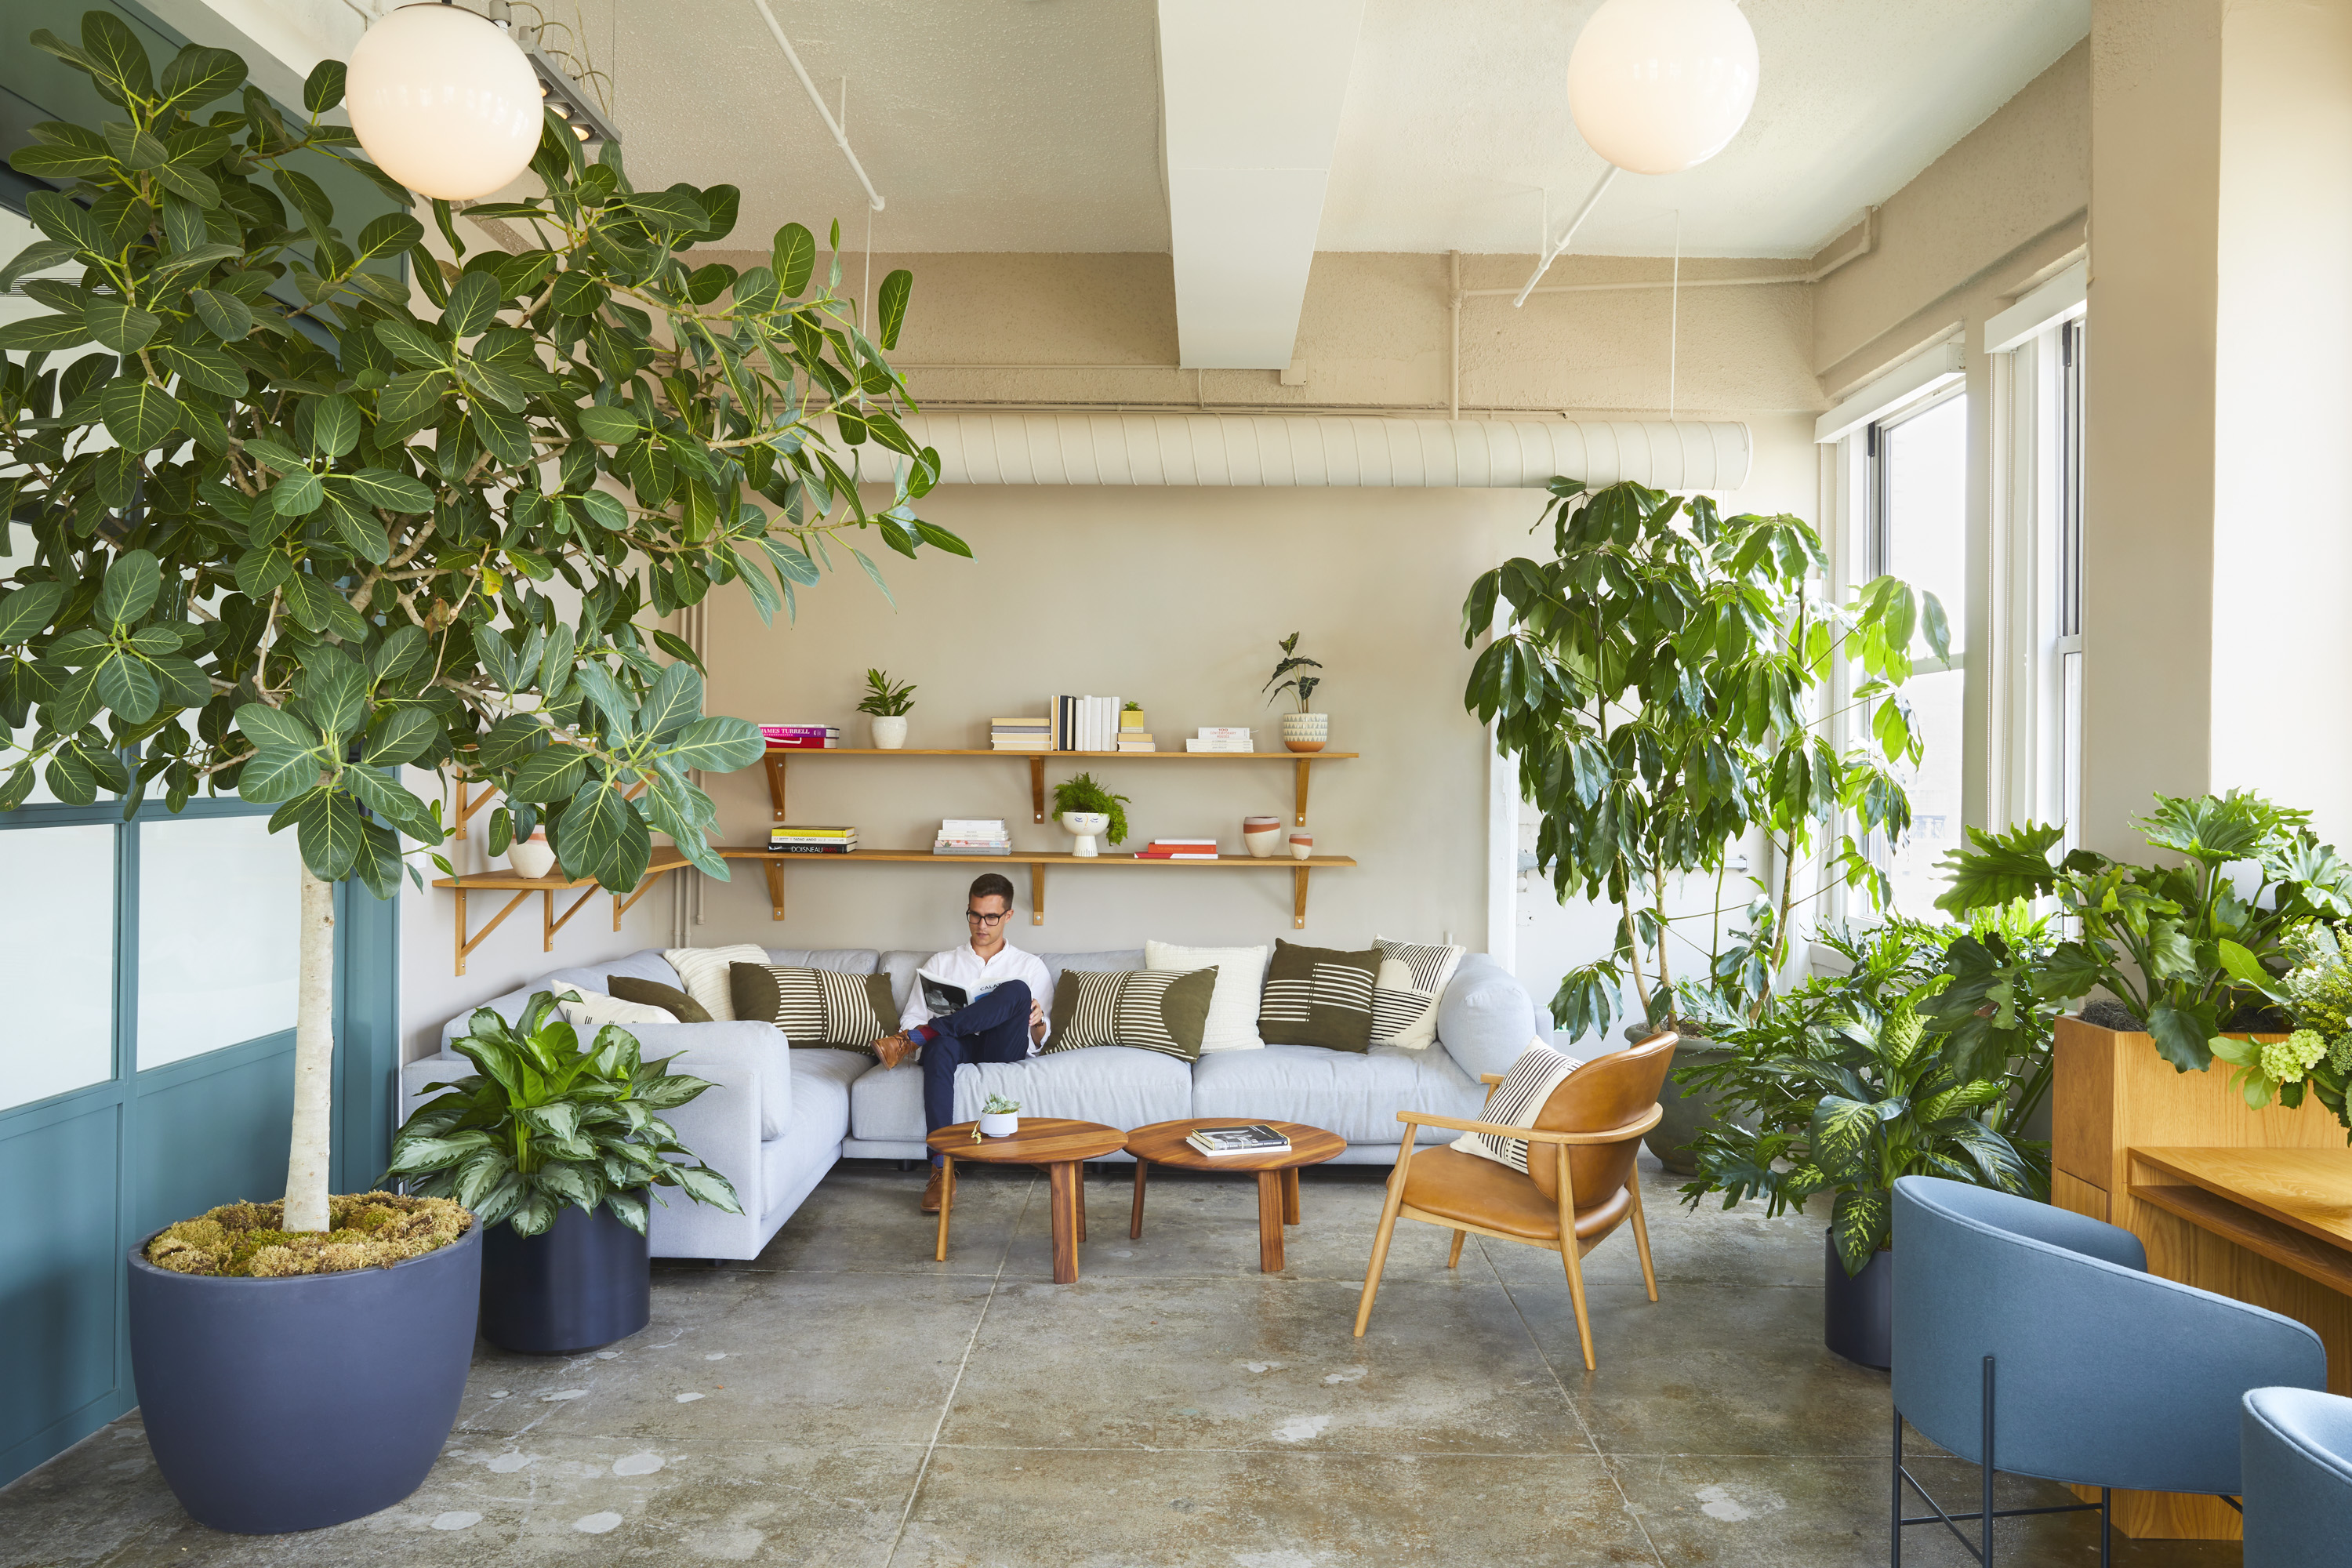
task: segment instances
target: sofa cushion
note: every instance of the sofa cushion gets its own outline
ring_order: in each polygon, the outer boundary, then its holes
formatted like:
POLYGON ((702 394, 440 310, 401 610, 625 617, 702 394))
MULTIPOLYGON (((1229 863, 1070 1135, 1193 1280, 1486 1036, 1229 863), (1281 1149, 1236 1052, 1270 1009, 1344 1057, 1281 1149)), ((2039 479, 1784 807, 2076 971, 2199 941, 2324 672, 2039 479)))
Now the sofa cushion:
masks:
POLYGON ((879 954, 874 950, 836 949, 827 950, 767 949, 767 963, 867 975, 877 972, 879 954))
POLYGON ((1330 1131, 1353 1143, 1392 1145, 1402 1141, 1402 1126, 1394 1119, 1401 1110, 1459 1118, 1475 1117, 1484 1100, 1484 1088, 1443 1054, 1380 1047, 1362 1054, 1337 1052, 1316 1047, 1270 1045, 1258 1051, 1205 1054, 1193 1068, 1191 1116, 1297 1121, 1330 1131))
POLYGON ((676 1022, 695 1023, 714 1021, 708 1010, 679 987, 660 982, 615 973, 611 980, 611 994, 617 998, 662 1009, 676 1022))
POLYGON ((1438 1037, 1458 1068, 1472 1078, 1484 1073, 1505 1074, 1537 1034, 1536 1009, 1526 990, 1510 972, 1484 953, 1466 954, 1439 1005, 1438 1037))
POLYGON ((1055 977, 1051 1034, 1043 1049, 1047 1054, 1118 1045, 1156 1051, 1189 1062, 1198 1058, 1215 977, 1213 969, 1185 973, 1139 971, 1105 973, 1071 969, 1055 977))
POLYGON ((1145 951, 1145 967, 1154 970, 1189 971, 1213 967, 1219 971, 1202 1047, 1204 1052, 1260 1048, 1265 1043, 1258 1031, 1258 1016, 1268 949, 1263 946, 1222 948, 1192 947, 1148 940, 1145 951))
POLYGON ((1257 1021, 1259 1034, 1267 1044, 1306 1045, 1360 1054, 1368 1049, 1372 1024, 1372 994, 1382 955, 1378 948, 1350 951, 1303 946, 1277 939, 1265 981, 1257 1021))
POLYGON ((761 1018, 772 1022, 795 1048, 837 1047, 874 1054, 874 1043, 896 1029, 887 980, 871 971, 853 973, 777 963, 740 963, 730 965, 730 996, 739 1018, 761 1018))
POLYGON ((663 955, 677 972, 684 989, 717 1021, 735 1021, 730 983, 731 964, 738 962, 765 963, 765 950, 747 943, 713 948, 680 948, 666 950, 663 955))
POLYGON ((1439 1001, 1467 951, 1459 945, 1402 942, 1376 936, 1373 942, 1382 955, 1373 994, 1371 1042, 1423 1050, 1435 1043, 1439 1001))
MULTIPOLYGON (((1022 1062, 962 1065, 956 1074, 955 1115, 958 1121, 975 1119, 990 1093, 999 1094, 1022 1104, 1022 1115, 1088 1121, 1125 1130, 1192 1115, 1192 1074, 1187 1063, 1155 1052, 1122 1047, 1101 1047, 1034 1058, 1022 1062)), ((861 1142, 920 1142, 925 1136, 922 1071, 913 1061, 892 1070, 873 1067, 851 1089, 851 1133, 861 1142)))

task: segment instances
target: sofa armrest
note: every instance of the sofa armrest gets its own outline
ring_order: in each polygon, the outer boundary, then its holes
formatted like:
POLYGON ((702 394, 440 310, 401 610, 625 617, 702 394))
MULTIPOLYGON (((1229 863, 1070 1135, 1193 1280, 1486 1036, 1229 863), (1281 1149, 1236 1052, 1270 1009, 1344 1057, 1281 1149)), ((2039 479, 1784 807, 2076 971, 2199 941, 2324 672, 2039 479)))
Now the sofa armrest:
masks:
POLYGON ((1513 974, 1485 953, 1466 954, 1439 1002, 1438 1039, 1465 1074, 1474 1079, 1506 1072, 1537 1037, 1536 1008, 1528 994, 1513 974))
MULTIPOLYGON (((668 1070, 705 1079, 712 1086, 689 1102, 660 1113, 699 1162, 725 1175, 735 1188, 745 1215, 756 1220, 765 1210, 761 1185, 763 1124, 772 1109, 778 1133, 788 1121, 792 1076, 783 1040, 771 1024, 747 1021, 640 1026, 633 1029, 646 1059, 670 1058, 668 1070)), ((676 1205, 693 1202, 676 1188, 657 1189, 656 1200, 676 1205)))

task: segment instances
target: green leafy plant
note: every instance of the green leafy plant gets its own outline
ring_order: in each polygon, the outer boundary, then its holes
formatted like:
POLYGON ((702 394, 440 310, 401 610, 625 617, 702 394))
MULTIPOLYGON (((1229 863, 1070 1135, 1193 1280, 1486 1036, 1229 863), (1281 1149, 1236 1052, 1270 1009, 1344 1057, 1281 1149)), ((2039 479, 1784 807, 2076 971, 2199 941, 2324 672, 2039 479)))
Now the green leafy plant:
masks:
POLYGON ((418 1108, 395 1137, 386 1179, 399 1176, 420 1195, 454 1198, 487 1226, 505 1222, 522 1237, 543 1233, 567 1202, 593 1214, 600 1204, 641 1235, 646 1229, 648 1188, 674 1186, 696 1202, 740 1214, 740 1202, 727 1177, 698 1162, 657 1113, 689 1102, 712 1086, 700 1079, 669 1072, 667 1060, 642 1061, 636 1038, 615 1026, 604 1026, 586 1047, 558 1013, 554 994, 536 992, 512 1026, 488 1008, 477 1009, 452 1048, 476 1064, 478 1073, 428 1089, 451 1090, 418 1108))
MULTIPOLYGON (((2182 799, 2158 795, 2156 811, 2137 824, 2151 847, 2183 857, 2185 865, 2135 867, 2083 848, 2053 858, 2063 843, 2063 828, 2032 823, 1999 835, 1970 828, 1969 847, 1946 858, 1954 880, 1937 906, 1958 913, 2017 899, 2053 899, 2079 933, 2043 955, 2017 954, 1955 978, 1954 995, 1962 1002, 2032 996, 2045 1004, 2077 999, 2103 987, 2142 1021, 2158 1049, 2180 1071, 2206 1069, 2216 1037, 2272 1023, 2273 983, 2296 961, 2286 938, 2315 920, 2352 917, 2352 870, 2310 830, 2308 812, 2280 807, 2248 791, 2182 799), (2232 867, 2252 867, 2250 886, 2231 875, 2232 867)), ((1979 1025, 1988 1053, 2011 1048, 2013 1029, 1993 1016, 1979 1025)))
POLYGON ((1883 575, 1838 602, 1817 592, 1827 563, 1814 531, 1793 515, 1721 517, 1710 498, 1676 498, 1625 481, 1590 493, 1580 480, 1554 479, 1542 519, 1552 522, 1553 560, 1514 559, 1477 578, 1464 606, 1465 647, 1490 636, 1467 680, 1465 706, 1496 729, 1498 752, 1516 760, 1522 795, 1540 811, 1536 857, 1563 901, 1572 895, 1618 905, 1622 915, 1613 954, 1569 972, 1549 1005, 1555 1024, 1580 1034, 1606 1029, 1629 983, 1651 1022, 1756 1020, 1785 970, 1798 908, 1841 881, 1883 908, 1887 888, 1870 839, 1900 840, 1911 811, 1895 767, 1918 763, 1922 750, 1902 688, 1911 672, 1915 632, 1940 657, 1949 654, 1945 614, 1937 597, 1883 575), (1749 876, 1749 896, 1727 906, 1725 889, 1740 841, 1753 831, 1769 842, 1779 886, 1749 876), (1716 896, 1696 914, 1669 916, 1668 889, 1686 875, 1713 879, 1716 896), (1844 713, 1866 715, 1869 742, 1840 749, 1829 737, 1844 713), (1854 682, 1842 707, 1832 705, 1832 677, 1851 666, 1854 682), (1818 889, 1801 889, 1800 869, 1820 860, 1828 870, 1818 889))
POLYGON ((1142 711, 1142 705, 1139 700, 1128 700, 1123 702, 1121 710, 1125 712, 1131 711, 1138 712, 1142 711))
POLYGON ((1053 792, 1054 813, 1057 816, 1068 813, 1089 813, 1105 815, 1109 820, 1105 837, 1114 847, 1125 840, 1129 827, 1124 808, 1129 797, 1112 794, 1087 773, 1081 773, 1073 778, 1055 784, 1053 792))
POLYGON ((866 675, 868 690, 857 705, 857 710, 870 715, 887 717, 901 716, 911 710, 913 692, 918 689, 911 684, 894 684, 886 671, 869 668, 866 675))
POLYGON ((1892 1184, 1905 1174, 1931 1174, 2022 1194, 2047 1196, 2047 1146, 2016 1136, 2050 1087, 2051 1016, 2043 1012, 2024 1053, 1981 1074, 1971 1068, 1927 1005, 1948 982, 1940 968, 1949 944, 1966 940, 2031 952, 2048 947, 2041 924, 2024 919, 2021 908, 1971 931, 1893 919, 1867 931, 1832 925, 1817 935, 1853 966, 1845 975, 1816 978, 1770 1001, 1758 1019, 1725 1029, 1717 1037, 1727 1058, 1690 1071, 1687 1080, 1722 1094, 1720 1119, 1700 1131, 1694 1148, 1698 1176, 1682 1189, 1691 1205, 1717 1192, 1727 1207, 1759 1196, 1772 1217, 1825 1191, 1835 1195, 1829 1226, 1848 1275, 1858 1274, 1890 1239, 1892 1184))
MULTIPOLYGON (((453 263, 429 251, 409 193, 358 155, 353 133, 321 118, 341 99, 344 66, 327 60, 310 75, 298 123, 251 86, 236 55, 191 45, 157 73, 118 16, 90 11, 77 46, 41 31, 33 44, 89 79, 121 115, 102 130, 46 121, 13 156, 41 238, 0 268, 48 310, 1 327, 0 466, 12 552, 0 586, 0 810, 17 806, 41 779, 64 801, 89 805, 102 788, 178 810, 201 791, 278 805, 270 827, 297 833, 304 868, 298 1097, 284 1224, 297 1231, 326 1226, 331 882, 349 877, 390 897, 410 841, 429 849, 444 838, 440 811, 402 784, 398 764, 436 770, 505 794, 488 826, 491 854, 543 822, 563 866, 619 893, 636 887, 659 831, 709 877, 729 874, 708 843, 716 810, 689 774, 745 767, 762 754, 755 725, 701 713, 703 671, 688 644, 648 623, 738 582, 765 618, 820 578, 835 540, 878 585, 882 574, 852 538, 969 554, 961 541, 914 515, 939 467, 898 422, 906 387, 887 362, 900 313, 870 336, 805 226, 786 224, 761 267, 689 266, 681 253, 727 237, 740 203, 732 185, 636 190, 610 143, 596 161, 551 116, 533 164, 544 195, 467 210, 527 237, 528 249, 468 254, 453 208, 429 204, 453 263), (382 188, 388 208, 347 229, 310 174, 331 161, 382 188), (859 485, 887 482, 891 504, 870 510, 859 485)), ((903 303, 908 274, 897 272, 880 297, 903 303)))
POLYGON ((982 1114, 1015 1114, 1022 1109, 1021 1102, 1009 1100, 998 1093, 990 1093, 982 1109, 982 1114))
POLYGON ((2281 943, 2291 965, 2283 975, 2272 977, 2247 949, 2225 938, 2219 945, 2223 963, 2238 980, 2269 998, 2292 1028, 2283 1039, 2262 1039, 2244 1035, 2220 1035, 2208 1041, 2212 1058, 2226 1064, 2247 1105, 2259 1110, 2275 1100, 2290 1110, 2300 1107, 2308 1093, 2335 1113, 2352 1139, 2352 1104, 2347 1104, 2347 1090, 2352 1089, 2352 960, 2336 929, 2313 920, 2288 931, 2281 943))
POLYGON ((1298 704, 1298 712, 1309 712, 1312 695, 1322 680, 1323 677, 1300 673, 1308 668, 1319 670, 1323 668, 1318 661, 1297 655, 1296 650, 1301 633, 1294 632, 1279 641, 1278 646, 1283 656, 1262 690, 1270 692, 1269 704, 1286 691, 1292 692, 1298 704))

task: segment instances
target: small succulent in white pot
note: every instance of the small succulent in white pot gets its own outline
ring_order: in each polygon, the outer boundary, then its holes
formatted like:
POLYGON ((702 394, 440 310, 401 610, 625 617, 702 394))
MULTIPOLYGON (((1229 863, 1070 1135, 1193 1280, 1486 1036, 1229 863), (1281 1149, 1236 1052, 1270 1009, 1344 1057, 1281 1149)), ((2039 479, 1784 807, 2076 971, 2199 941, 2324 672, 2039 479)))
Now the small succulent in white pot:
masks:
POLYGON ((1005 1137, 1013 1135, 1017 1129, 1021 1103, 1008 1100, 1000 1095, 992 1093, 985 1102, 978 1125, 979 1133, 987 1137, 1005 1137))

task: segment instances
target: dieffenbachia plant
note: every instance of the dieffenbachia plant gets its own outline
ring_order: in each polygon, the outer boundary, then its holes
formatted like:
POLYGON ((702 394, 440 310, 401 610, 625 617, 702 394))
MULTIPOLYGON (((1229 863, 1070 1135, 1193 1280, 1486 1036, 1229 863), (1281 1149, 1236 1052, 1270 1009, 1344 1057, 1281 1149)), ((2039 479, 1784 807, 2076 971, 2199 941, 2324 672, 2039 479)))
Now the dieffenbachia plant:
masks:
MULTIPOLYGON (((552 119, 533 163, 542 196, 469 209, 529 238, 526 249, 468 253, 446 203, 430 204, 456 265, 431 255, 411 195, 358 154, 352 132, 320 121, 343 91, 341 62, 313 71, 296 122, 251 86, 236 55, 190 46, 156 74, 126 26, 102 10, 86 16, 79 46, 37 32, 33 43, 88 76, 120 115, 97 128, 49 121, 11 162, 41 183, 27 209, 44 237, 0 269, 49 310, 0 329, 0 476, 14 555, 0 586, 0 810, 23 804, 38 779, 67 802, 157 792, 172 811, 202 791, 278 804, 271 828, 297 832, 305 873, 297 1105, 286 1224, 313 1229, 326 1223, 331 883, 351 877, 387 897, 401 879, 404 838, 429 847, 445 837, 439 810, 403 786, 394 764, 437 770, 505 792, 488 831, 493 854, 544 820, 563 868, 618 891, 636 885, 660 832, 709 876, 728 874, 707 843, 714 809, 689 773, 748 766, 762 750, 754 724, 702 713, 702 670, 688 644, 650 623, 737 581, 768 617, 831 565, 827 539, 867 530, 901 553, 966 546, 913 512, 939 469, 898 421, 907 389, 885 359, 905 317, 909 274, 886 278, 870 332, 803 226, 780 228, 765 267, 690 266, 680 253, 723 239, 737 219, 733 186, 636 191, 610 145, 594 163, 552 119), (313 177, 326 159, 372 179, 398 207, 346 233, 313 177), (870 510, 858 484, 887 483, 892 504, 870 510)), ((878 585, 874 561, 840 539, 878 585)))

